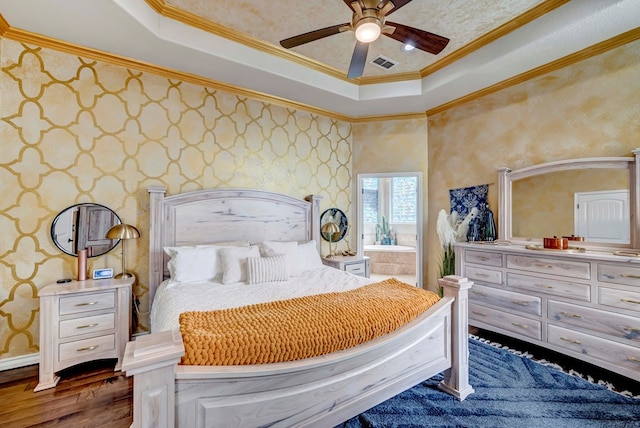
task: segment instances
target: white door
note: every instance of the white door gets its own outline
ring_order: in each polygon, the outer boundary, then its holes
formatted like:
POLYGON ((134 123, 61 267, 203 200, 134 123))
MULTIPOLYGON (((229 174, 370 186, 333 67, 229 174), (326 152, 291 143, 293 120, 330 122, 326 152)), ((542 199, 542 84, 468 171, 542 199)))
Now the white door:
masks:
POLYGON ((575 235, 584 237, 587 242, 600 242, 624 244, 630 244, 629 194, 628 190, 575 193, 575 235))

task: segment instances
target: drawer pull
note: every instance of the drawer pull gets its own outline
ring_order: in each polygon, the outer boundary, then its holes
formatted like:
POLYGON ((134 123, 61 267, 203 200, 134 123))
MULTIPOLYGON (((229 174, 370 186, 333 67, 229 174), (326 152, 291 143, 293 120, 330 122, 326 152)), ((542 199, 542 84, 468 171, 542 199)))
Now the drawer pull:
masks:
POLYGON ((481 261, 485 261, 489 260, 489 257, 485 256, 477 256, 477 259, 481 261))
POLYGON ((640 301, 626 298, 621 298, 620 301, 623 302, 627 303, 640 304, 640 301))
POLYGON ((540 263, 535 263, 534 266, 543 268, 548 269, 554 268, 553 267, 553 265, 546 264, 540 263))
POLYGON ((99 303, 96 301, 91 302, 79 303, 74 306, 79 307, 94 305, 99 303))
POLYGON ((76 352, 81 352, 93 350, 98 348, 99 347, 98 345, 94 345, 94 346, 85 347, 77 349, 76 352))
POLYGON ((544 284, 536 284, 534 285, 540 288, 549 289, 553 289, 553 286, 552 285, 544 284))
POLYGON ((478 277, 485 277, 485 278, 490 276, 489 274, 476 272, 475 275, 478 277))
POLYGON ((76 329, 82 329, 94 327, 99 325, 99 323, 92 323, 92 324, 77 326, 76 329))
POLYGON ((527 325, 519 323, 512 322, 512 325, 525 329, 529 329, 530 327, 527 325))
POLYGON ((579 340, 564 337, 560 337, 561 340, 574 344, 578 344, 579 345, 583 343, 579 340))
POLYGON ((482 316, 487 316, 487 314, 479 311, 474 310, 473 313, 474 314, 482 316))
POLYGON ((636 279, 640 279, 640 276, 631 274, 620 274, 621 277, 625 278, 636 279))
POLYGON ((640 358, 638 358, 634 356, 628 356, 626 359, 629 361, 640 363, 640 358))
POLYGON ((487 294, 476 290, 472 290, 472 293, 482 296, 487 296, 487 294))
POLYGON ((511 302, 518 305, 523 306, 529 306, 529 302, 520 300, 512 300, 511 302))
POLYGON ((582 318, 581 315, 576 314, 567 312, 565 311, 561 311, 560 313, 565 316, 571 318, 576 318, 580 319, 582 318))

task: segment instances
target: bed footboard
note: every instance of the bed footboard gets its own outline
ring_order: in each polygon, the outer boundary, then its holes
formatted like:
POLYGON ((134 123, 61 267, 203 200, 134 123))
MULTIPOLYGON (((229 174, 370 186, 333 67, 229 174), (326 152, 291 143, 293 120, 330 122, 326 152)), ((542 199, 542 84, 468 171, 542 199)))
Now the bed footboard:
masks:
POLYGON ((164 332, 143 337, 149 346, 146 351, 140 345, 135 356, 135 341, 128 344, 123 366, 128 375, 134 374, 134 427, 172 427, 174 423, 180 427, 247 426, 334 426, 443 371, 446 375, 439 388, 461 400, 474 391, 468 382, 467 293, 472 284, 465 277, 449 276, 441 280, 445 295, 439 302, 411 323, 386 336, 344 351, 304 360, 266 365, 244 366, 177 366, 177 360, 183 351, 181 339, 164 332), (165 414, 162 409, 172 409, 165 414))

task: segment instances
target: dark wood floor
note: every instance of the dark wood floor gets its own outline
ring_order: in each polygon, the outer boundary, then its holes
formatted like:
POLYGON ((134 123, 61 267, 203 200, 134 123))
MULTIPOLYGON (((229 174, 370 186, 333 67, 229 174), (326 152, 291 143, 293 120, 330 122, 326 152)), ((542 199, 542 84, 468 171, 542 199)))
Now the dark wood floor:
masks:
MULTIPOLYGON (((62 379, 56 387, 36 393, 32 392, 38 381, 38 365, 0 372, 0 424, 3 428, 12 427, 94 427, 113 428, 128 427, 132 421, 132 379, 119 372, 112 371, 116 360, 104 360, 71 368, 62 372, 62 379)), ((635 395, 640 395, 640 383, 560 354, 513 339, 472 328, 471 333, 486 339, 498 342, 511 348, 528 352, 538 359, 545 359, 583 374, 592 376, 596 380, 604 380, 612 383, 618 390, 631 392, 635 395)))
POLYGON ((36 393, 32 392, 38 381, 38 369, 37 365, 0 372, 0 424, 3 428, 14 427, 97 427, 112 428, 129 427, 132 422, 132 397, 133 387, 132 378, 128 378, 122 373, 113 371, 115 360, 104 360, 77 366, 63 371, 61 380, 56 387, 36 393))

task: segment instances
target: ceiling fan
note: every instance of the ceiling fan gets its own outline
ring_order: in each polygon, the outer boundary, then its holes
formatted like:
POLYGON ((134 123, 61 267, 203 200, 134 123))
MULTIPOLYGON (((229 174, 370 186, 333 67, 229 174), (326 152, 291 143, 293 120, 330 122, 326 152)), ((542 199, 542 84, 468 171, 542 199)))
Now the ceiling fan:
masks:
POLYGON ((418 49, 434 54, 440 53, 448 44, 449 39, 432 33, 397 23, 385 21, 386 17, 412 1, 413 0, 342 0, 353 12, 351 22, 320 29, 285 39, 280 41, 281 46, 288 49, 346 31, 355 31, 356 45, 352 57, 347 77, 352 78, 360 77, 363 73, 370 43, 376 40, 381 34, 418 49))

